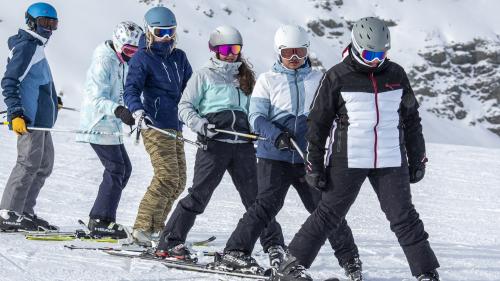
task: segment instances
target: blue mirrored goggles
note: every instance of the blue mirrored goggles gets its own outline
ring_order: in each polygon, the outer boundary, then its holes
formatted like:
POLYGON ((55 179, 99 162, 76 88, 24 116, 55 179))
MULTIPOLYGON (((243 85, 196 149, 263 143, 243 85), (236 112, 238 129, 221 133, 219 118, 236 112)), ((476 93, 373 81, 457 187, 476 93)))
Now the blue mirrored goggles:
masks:
POLYGON ((362 59, 363 59, 368 62, 374 62, 372 61, 377 60, 381 61, 384 60, 387 54, 387 52, 386 51, 382 51, 376 52, 375 51, 363 50, 363 52, 361 54, 362 59))

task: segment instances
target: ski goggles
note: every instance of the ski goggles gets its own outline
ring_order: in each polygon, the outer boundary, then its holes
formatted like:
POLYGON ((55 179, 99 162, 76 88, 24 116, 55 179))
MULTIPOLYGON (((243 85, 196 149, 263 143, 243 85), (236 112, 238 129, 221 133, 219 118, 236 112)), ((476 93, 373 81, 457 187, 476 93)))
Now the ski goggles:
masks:
POLYGON ((137 52, 138 48, 137 46, 133 46, 128 44, 124 45, 123 45, 122 49, 122 53, 128 57, 131 57, 137 52))
POLYGON ((303 59, 307 57, 308 55, 308 48, 303 47, 301 48, 286 48, 280 49, 280 56, 285 59, 287 60, 291 60, 294 56, 295 57, 298 59, 303 59))
POLYGON ((228 44, 226 45, 221 45, 213 47, 213 51, 224 56, 228 56, 231 54, 235 55, 239 55, 240 54, 242 49, 242 45, 232 44, 228 44))
POLYGON ((380 61, 384 60, 387 54, 387 52, 386 51, 382 51, 374 52, 376 51, 363 50, 361 53, 361 58, 367 62, 372 62, 376 60, 380 61))
POLYGON ((58 26, 58 19, 51 18, 45 17, 40 17, 36 18, 36 25, 43 28, 51 30, 57 30, 58 26))
POLYGON ((166 38, 172 38, 175 36, 176 32, 176 26, 160 27, 154 27, 148 26, 148 29, 155 37, 163 39, 166 38))

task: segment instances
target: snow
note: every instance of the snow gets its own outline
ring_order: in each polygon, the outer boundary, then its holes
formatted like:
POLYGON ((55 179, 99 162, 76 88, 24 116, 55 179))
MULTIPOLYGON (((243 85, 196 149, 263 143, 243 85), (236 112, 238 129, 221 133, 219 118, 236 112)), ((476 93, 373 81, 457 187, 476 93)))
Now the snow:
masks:
MULTIPOLYGON (((274 31, 282 23, 304 24, 309 20, 330 15, 337 21, 342 17, 349 20, 368 15, 378 15, 385 19, 393 19, 399 24, 391 30, 393 41, 392 58, 406 67, 419 62, 416 52, 427 45, 467 41, 477 37, 497 38, 500 28, 496 12, 500 6, 497 2, 485 0, 412 0, 349 0, 340 8, 334 6, 331 13, 313 7, 318 1, 292 0, 264 1, 225 0, 219 1, 192 0, 188 1, 164 1, 178 16, 180 35, 179 47, 186 50, 194 68, 201 66, 210 55, 206 43, 209 31, 220 24, 232 24, 241 29, 245 42, 244 51, 260 73, 271 66, 275 56, 272 45, 274 31), (214 10, 214 19, 202 14, 214 10), (228 8, 232 13, 223 12, 222 8, 228 8)), ((429 112, 421 111, 430 162, 425 179, 412 187, 414 202, 430 235, 430 241, 442 265, 440 272, 445 281, 500 281, 500 227, 498 222, 500 190, 500 138, 483 129, 436 117, 429 112)), ((69 242, 47 242, 27 241, 20 235, 0 234, 0 280, 231 280, 235 279, 170 270, 156 263, 110 257, 104 253, 88 251, 70 251, 62 247, 69 242)), ((96 45, 109 37, 115 24, 124 19, 142 23, 142 16, 148 7, 133 0, 111 1, 86 0, 72 1, 53 0, 61 16, 61 26, 50 41, 47 51, 58 89, 64 91, 66 106, 79 107, 83 83, 92 52, 96 45)), ((56 157, 54 171, 41 193, 36 209, 39 215, 59 225, 66 231, 78 228, 76 220, 80 218, 86 220, 96 195, 102 172, 101 164, 89 145, 75 144, 73 135, 54 134, 56 157)), ((360 251, 368 281, 412 280, 406 261, 370 187, 366 183, 347 217, 360 251)), ((229 177, 225 177, 204 214, 198 217, 188 239, 204 239, 211 235, 218 237, 209 250, 221 250, 243 211, 243 207, 229 177)), ((133 173, 118 210, 118 221, 126 225, 133 225, 139 203, 152 176, 151 164, 142 144, 137 146, 128 138, 126 145, 133 163, 133 173)), ((17 0, 0 0, 0 37, 2 42, 22 25, 24 9, 33 1, 17 0)), ((290 240, 308 215, 296 193, 292 189, 277 220, 282 224, 286 240, 290 240)), ((0 194, 16 161, 15 135, 0 127, 0 194)), ((338 61, 343 45, 339 41, 347 42, 345 36, 337 41, 316 37, 312 39, 313 51, 328 68, 338 61)), ((311 269, 312 276, 319 280, 342 273, 329 246, 325 245, 311 269)), ((56 127, 73 129, 78 123, 78 113, 62 111, 56 127)), ((193 147, 186 145, 188 168, 188 187, 191 183, 195 151, 193 147)), ((4 69, 8 51, 5 43, 0 43, 0 69, 4 69)), ((477 114, 486 109, 484 104, 474 104, 468 110, 477 114)), ((255 251, 259 263, 268 264, 258 245, 255 251)), ((194 135, 186 130, 185 135, 193 139, 194 135)))

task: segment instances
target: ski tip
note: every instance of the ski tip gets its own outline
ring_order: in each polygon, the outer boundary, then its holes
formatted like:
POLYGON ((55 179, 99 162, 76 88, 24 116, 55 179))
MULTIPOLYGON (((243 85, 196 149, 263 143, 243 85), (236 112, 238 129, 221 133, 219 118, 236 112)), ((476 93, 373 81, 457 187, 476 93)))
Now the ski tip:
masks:
POLYGON ((210 242, 214 242, 212 241, 216 240, 216 236, 212 236, 208 238, 207 241, 210 242))
POLYGON ((340 279, 336 278, 330 278, 328 279, 323 280, 325 281, 342 281, 340 279))

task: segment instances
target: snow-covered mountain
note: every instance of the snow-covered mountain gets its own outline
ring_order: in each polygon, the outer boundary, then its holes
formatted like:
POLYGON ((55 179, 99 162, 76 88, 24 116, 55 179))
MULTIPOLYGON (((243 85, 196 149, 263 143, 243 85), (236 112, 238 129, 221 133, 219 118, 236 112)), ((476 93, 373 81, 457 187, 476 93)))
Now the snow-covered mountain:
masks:
MULTIPOLYGON (((493 133, 500 134, 500 122, 498 69, 500 58, 500 23, 497 19, 497 11, 500 7, 500 2, 485 0, 306 0, 221 0, 217 1, 203 0, 119 0, 105 1, 92 0, 64 1, 51 1, 58 9, 60 17, 60 28, 53 37, 47 50, 58 89, 64 92, 67 104, 78 107, 86 70, 94 47, 100 42, 109 38, 115 24, 123 20, 131 20, 141 23, 143 15, 150 5, 161 3, 171 8, 177 15, 179 26, 179 47, 185 50, 194 68, 200 67, 210 55, 207 45, 208 35, 211 30, 220 24, 230 24, 239 28, 244 36, 244 52, 259 73, 267 70, 274 62, 276 55, 273 50, 273 38, 275 30, 283 23, 300 24, 309 28, 312 38, 312 56, 319 68, 327 69, 339 61, 343 49, 349 41, 351 24, 362 16, 378 16, 390 24, 393 43, 390 58, 404 66, 408 72, 421 102, 424 119, 424 130, 427 140, 432 142, 499 147, 500 138, 493 133)), ((23 13, 31 1, 20 0, 0 0, 0 40, 3 42, 23 24, 23 13)), ((4 68, 8 51, 5 43, 0 43, 0 70, 4 68)))

